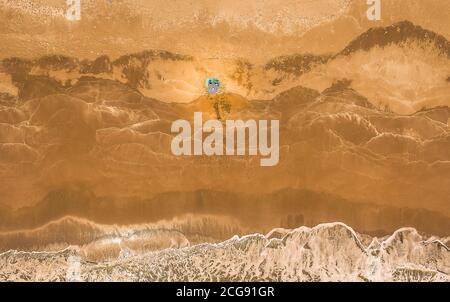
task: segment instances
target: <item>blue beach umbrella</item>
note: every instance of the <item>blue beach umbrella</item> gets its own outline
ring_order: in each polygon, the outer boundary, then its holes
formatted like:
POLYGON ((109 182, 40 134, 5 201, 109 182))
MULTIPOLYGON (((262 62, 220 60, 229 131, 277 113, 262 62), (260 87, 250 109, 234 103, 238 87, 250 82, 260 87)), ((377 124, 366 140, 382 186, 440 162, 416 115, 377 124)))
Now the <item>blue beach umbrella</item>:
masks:
POLYGON ((207 91, 210 94, 217 94, 219 90, 220 86, 220 82, 219 79, 211 77, 206 79, 205 84, 207 91))

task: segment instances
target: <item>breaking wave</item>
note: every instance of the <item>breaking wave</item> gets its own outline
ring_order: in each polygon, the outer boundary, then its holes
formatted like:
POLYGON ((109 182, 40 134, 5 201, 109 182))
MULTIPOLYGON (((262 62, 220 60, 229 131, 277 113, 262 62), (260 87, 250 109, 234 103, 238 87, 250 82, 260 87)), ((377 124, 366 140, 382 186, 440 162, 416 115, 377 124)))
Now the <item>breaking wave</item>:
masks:
POLYGON ((424 235, 412 228, 403 228, 386 237, 379 238, 358 234, 350 227, 342 223, 326 223, 313 228, 301 227, 293 230, 283 229, 274 229, 266 235, 254 234, 241 237, 235 236, 228 240, 218 243, 205 243, 190 245, 181 233, 177 234, 159 230, 156 234, 132 237, 122 241, 116 239, 120 246, 119 257, 114 260, 97 262, 85 260, 87 250, 99 253, 103 244, 106 249, 116 241, 110 239, 96 242, 95 245, 79 246, 71 246, 61 251, 51 252, 26 252, 10 251, 0 254, 0 280, 36 280, 67 281, 73 280, 92 281, 450 281, 450 250, 448 246, 448 239, 424 235), (147 244, 152 244, 151 236, 171 243, 164 248, 158 247, 152 251, 138 254, 130 252, 133 248, 133 240, 138 238, 147 244))
POLYGON ((53 221, 35 229, 0 232, 0 252, 14 249, 27 252, 58 251, 73 246, 79 247, 81 256, 87 261, 102 261, 119 259, 124 252, 128 255, 137 255, 152 251, 170 248, 179 248, 206 242, 218 242, 237 234, 244 234, 247 229, 240 226, 239 222, 228 217, 201 215, 196 216, 185 215, 180 217, 167 220, 162 220, 152 223, 148 223, 125 225, 109 225, 96 223, 86 219, 69 216, 53 221))

